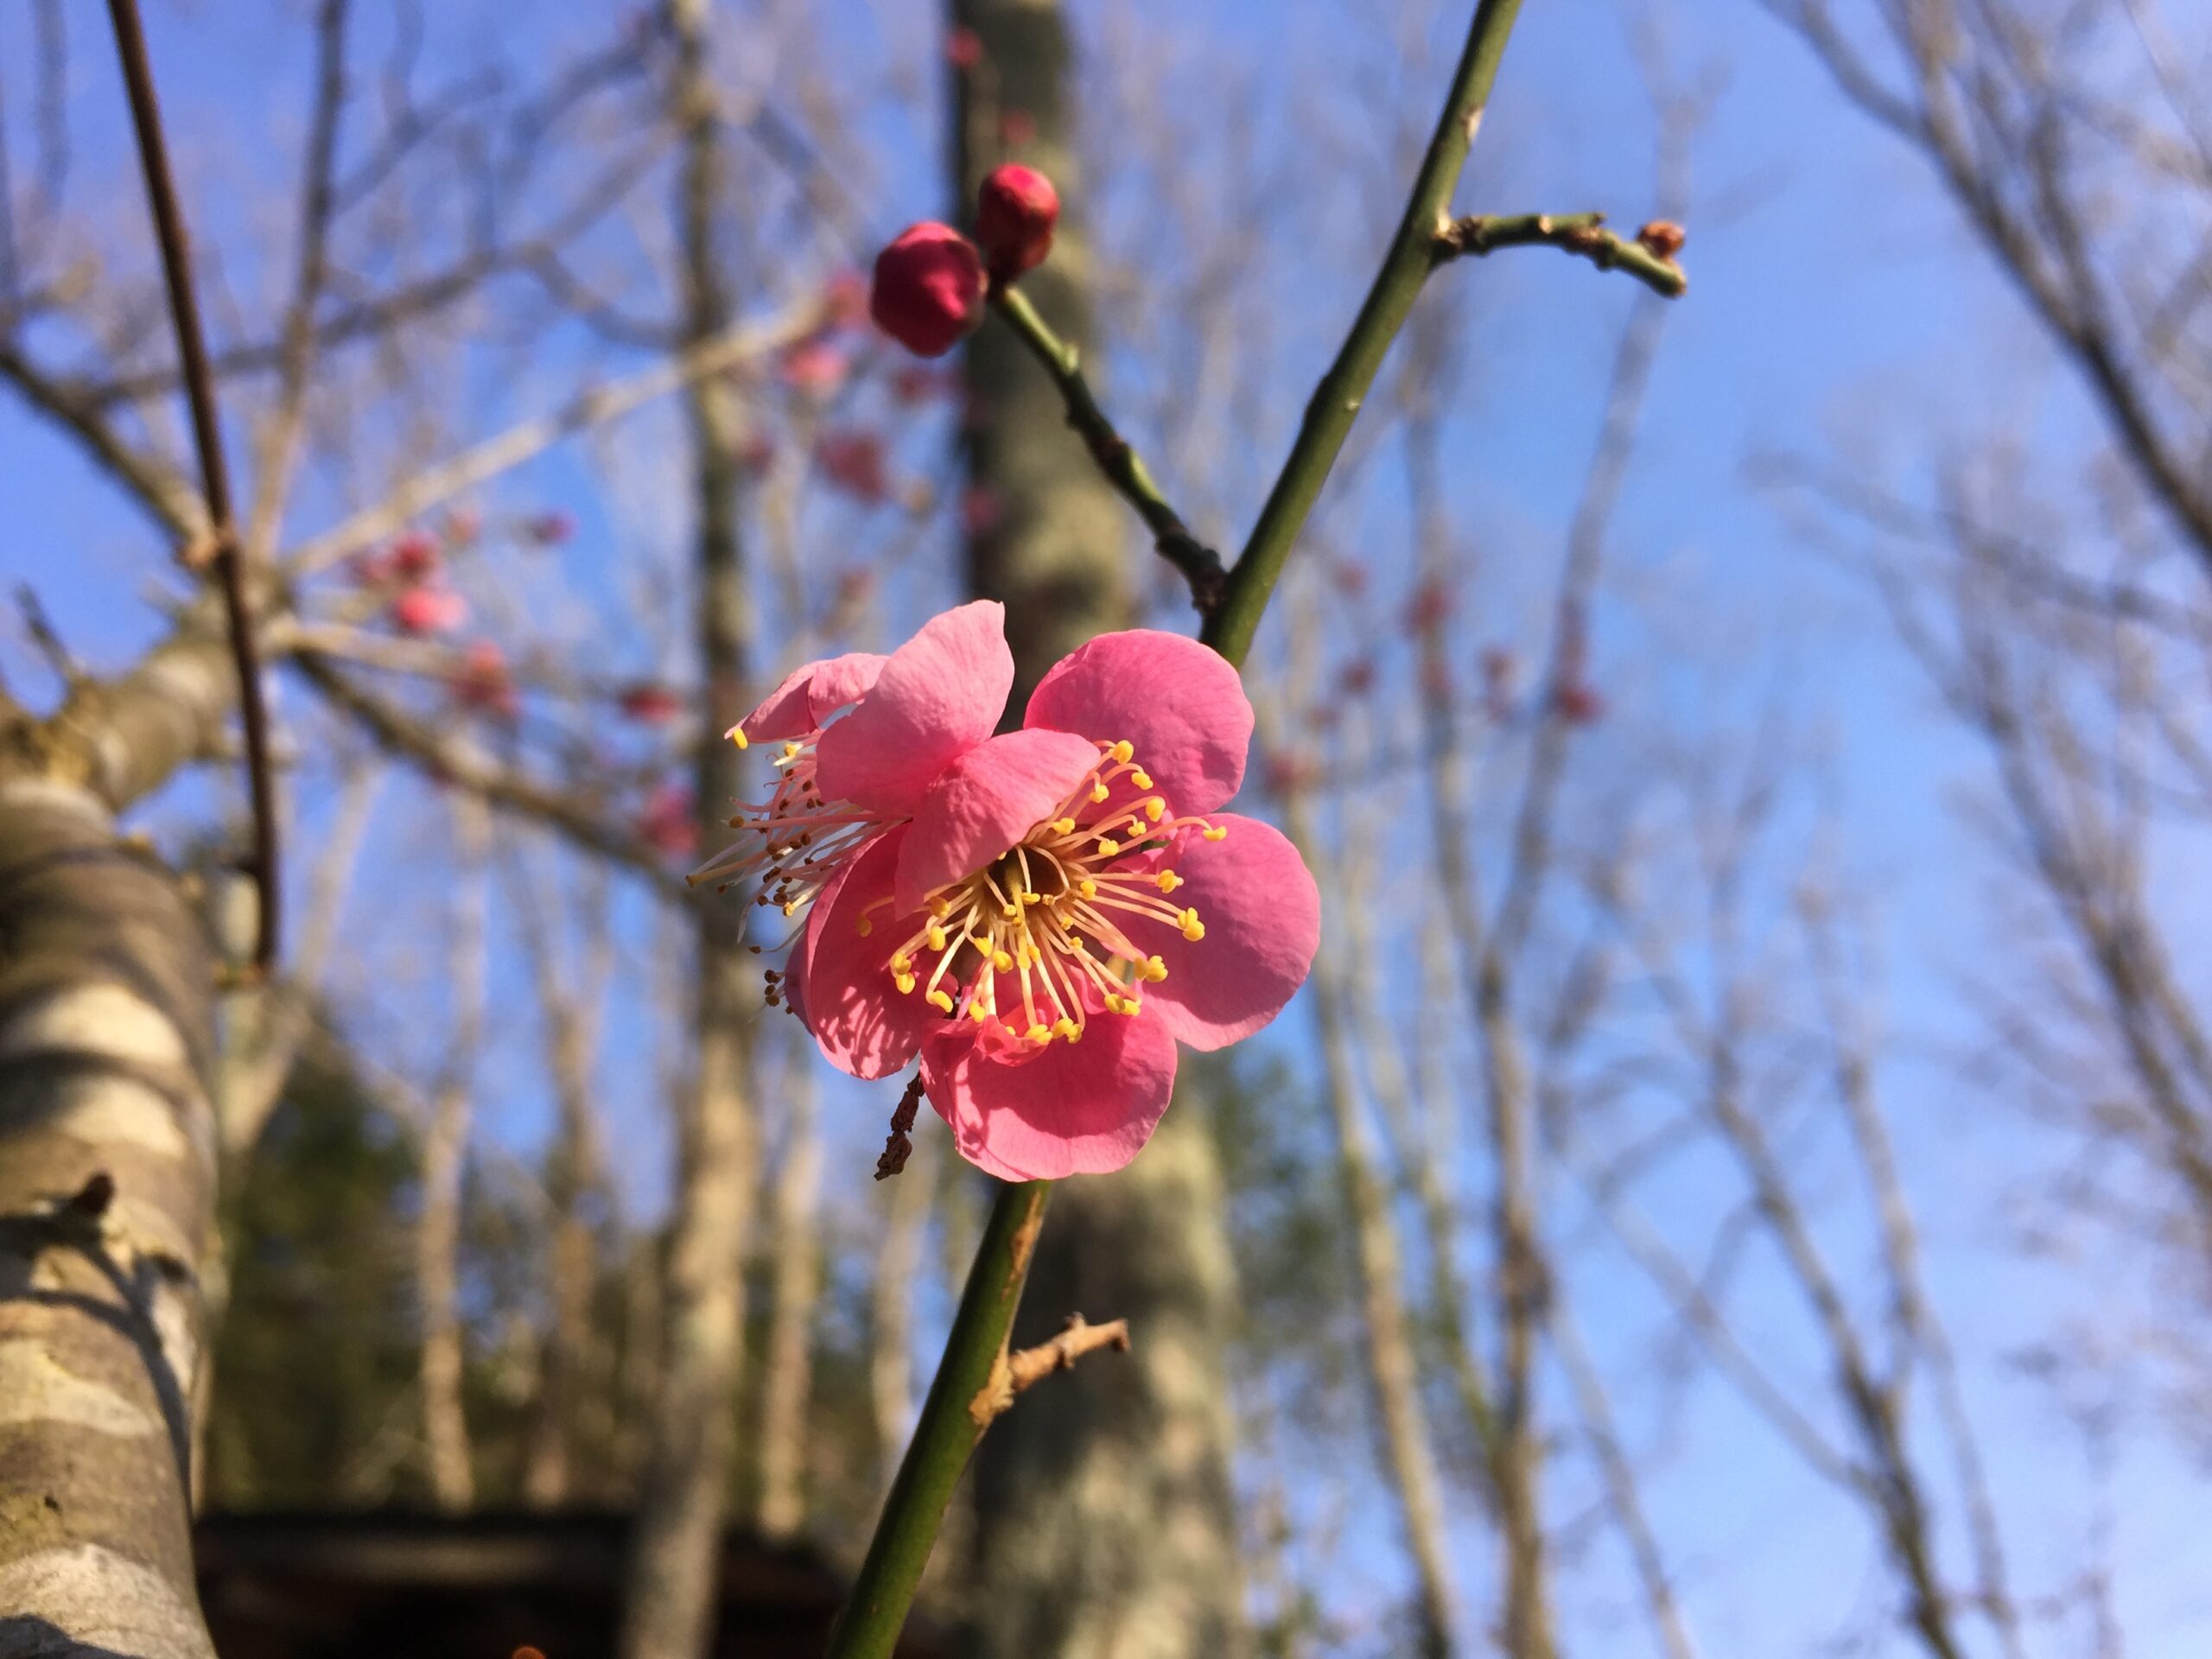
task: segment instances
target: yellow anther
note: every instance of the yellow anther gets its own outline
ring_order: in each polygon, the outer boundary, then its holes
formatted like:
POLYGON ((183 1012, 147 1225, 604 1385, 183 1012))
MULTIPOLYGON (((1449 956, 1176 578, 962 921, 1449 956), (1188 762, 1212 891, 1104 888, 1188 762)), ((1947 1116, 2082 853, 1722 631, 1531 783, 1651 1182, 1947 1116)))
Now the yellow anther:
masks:
POLYGON ((1071 817, 1065 817, 1052 821, 1049 826, 1054 834, 1064 836, 1072 835, 1076 829, 1076 821, 1071 817))
POLYGON ((1014 970, 1015 964, 1014 957, 1002 949, 995 949, 993 953, 993 965, 997 971, 1007 972, 1014 970))
POLYGON ((1178 919, 1183 937, 1188 941, 1197 942, 1205 937, 1205 928, 1195 908, 1185 908, 1178 919))
MULTIPOLYGON (((940 988, 928 993, 925 1001, 948 1014, 953 1011, 954 1002, 950 994, 940 988)), ((977 1010, 979 1018, 981 1010, 977 1010)))
POLYGON ((1101 836, 1096 840, 1096 850, 1103 856, 1112 856, 1119 853, 1121 849, 1120 843, 1108 836, 1101 836))
POLYGON ((1109 752, 1112 760, 1117 763, 1128 763, 1132 758, 1134 751, 1133 744, 1126 739, 1115 743, 1109 752))
POLYGON ((796 758, 801 752, 802 745, 796 741, 785 742, 782 752, 782 758, 787 760, 796 758))
POLYGON ((864 915, 856 922, 856 931, 860 936, 866 937, 872 933, 873 928, 872 919, 864 915))
POLYGON ((1043 902, 1043 894, 1034 892, 1024 892, 1020 896, 1022 903, 1027 906, 1033 906, 1043 902))
POLYGON ((1103 781, 1093 783, 1090 794, 1090 800, 1095 804, 1101 804, 1108 799, 1110 791, 1103 781))
POLYGON ((984 1022, 988 1017, 988 1012, 980 1001, 970 1003, 969 1014, 972 1020, 978 1024, 984 1022))
POLYGON ((1016 904, 1007 904, 1002 907, 1002 914, 1006 918, 1012 919, 1018 918, 1020 914, 1020 906, 1016 904))
POLYGON ((1142 790, 1150 790, 1153 786, 1153 780, 1149 775, 1141 768, 1131 772, 1131 780, 1135 787, 1142 790))
POLYGON ((794 914, 798 907, 800 901, 797 899, 793 899, 785 902, 780 907, 783 914, 787 918, 794 914))
POLYGON ((1163 893, 1171 893, 1184 883, 1183 879, 1172 869, 1162 869, 1155 878, 1155 886, 1163 893))
POLYGON ((1167 969, 1161 957, 1156 954, 1146 959, 1137 967, 1138 976, 1150 982, 1159 982, 1167 976, 1167 969))
POLYGON ((907 973, 912 966, 911 961, 902 950, 897 950, 892 955, 889 964, 894 975, 907 973))
POLYGON ((742 729, 741 726, 731 728, 726 734, 740 751, 747 750, 750 746, 749 740, 742 729))
POLYGON ((1138 999, 1108 994, 1105 999, 1108 1007, 1111 1012, 1126 1016, 1135 1016, 1141 1011, 1141 1004, 1138 999))
POLYGON ((1031 1025, 1026 1035, 1028 1040, 1034 1043, 1046 1044, 1049 1042, 1052 1034, 1052 1030, 1041 1023, 1031 1025))
POLYGON ((1071 1042, 1077 1040, 1081 1032, 1071 1018, 1064 1015, 1058 1020, 1052 1027, 1052 1033, 1071 1042))
POLYGON ((1038 959, 1031 945, 1026 940, 1018 942, 1014 956, 1015 967, 1025 969, 1038 959))
POLYGON ((930 907, 932 914, 940 920, 949 916, 951 906, 950 901, 940 896, 933 899, 930 902, 930 907))
POLYGON ((932 952, 941 952, 947 948, 947 936, 943 927, 933 922, 928 926, 925 936, 926 947, 932 952))
POLYGON ((1127 823, 1127 831, 1131 835, 1141 838, 1146 832, 1146 825, 1141 818, 1132 817, 1127 823))
POLYGON ((917 980, 913 974, 906 972, 899 972, 894 975, 894 983, 898 991, 902 995, 910 994, 916 988, 917 980))
POLYGON ((1217 842, 1225 840, 1228 835, 1228 826, 1212 826, 1205 829, 1201 834, 1205 841, 1217 842))
POLYGON ((1163 818, 1166 810, 1166 804, 1163 798, 1156 796, 1147 798, 1142 804, 1142 810, 1145 816, 1152 823, 1158 823, 1163 818))
POLYGON ((1086 877, 1079 880, 1077 888, 1085 899, 1096 898, 1098 890, 1095 880, 1086 877))

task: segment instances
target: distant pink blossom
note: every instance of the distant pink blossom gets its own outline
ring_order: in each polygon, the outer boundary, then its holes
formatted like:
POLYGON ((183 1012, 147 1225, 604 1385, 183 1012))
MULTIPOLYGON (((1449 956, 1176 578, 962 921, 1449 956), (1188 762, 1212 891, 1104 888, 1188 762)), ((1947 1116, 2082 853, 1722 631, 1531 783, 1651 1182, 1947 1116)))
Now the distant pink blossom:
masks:
POLYGON ((999 524, 1002 518, 1002 505, 996 493, 982 486, 972 486, 963 492, 960 500, 960 517, 963 531, 972 537, 987 534, 999 524))
POLYGON ((816 442, 815 462, 825 479, 847 493, 871 505, 883 501, 891 492, 882 441, 872 433, 846 430, 825 433, 816 442))
POLYGON ((520 712, 519 694, 500 646, 490 639, 479 639, 467 645, 461 671, 452 677, 449 684, 457 702, 467 707, 478 709, 505 720, 513 720, 520 712))
POLYGON ((667 687, 653 683, 639 683, 626 688, 620 696, 620 708, 627 717, 642 724, 658 726, 668 723, 681 712, 681 701, 674 691, 667 687))
POLYGON ((835 271, 824 284, 822 296, 824 320, 830 327, 855 327, 868 321, 869 289, 868 278, 859 270, 847 267, 835 271))
POLYGON ((848 353, 830 339, 818 336, 795 344, 784 353, 778 370, 779 378, 790 388, 812 397, 827 397, 842 385, 850 372, 851 363, 848 353))
POLYGON ((695 798, 689 785, 668 781, 657 786, 647 797, 633 823, 638 836, 655 849, 674 856, 689 856, 696 851, 698 836, 695 798))
POLYGON ((464 625, 469 613, 467 601, 461 594, 450 589, 429 585, 408 588, 394 597, 387 611, 391 623, 399 632, 411 636, 421 637, 451 632, 464 625))

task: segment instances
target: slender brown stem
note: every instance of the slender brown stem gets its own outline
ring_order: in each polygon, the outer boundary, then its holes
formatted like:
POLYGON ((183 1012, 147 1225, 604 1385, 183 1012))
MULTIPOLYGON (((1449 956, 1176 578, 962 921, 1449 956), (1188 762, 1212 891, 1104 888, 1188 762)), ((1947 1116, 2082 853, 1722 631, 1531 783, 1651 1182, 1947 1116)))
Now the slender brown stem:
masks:
POLYGON ((1599 270, 1623 270, 1665 298, 1679 297, 1687 291, 1688 277, 1673 258, 1682 241, 1680 227, 1662 219, 1647 224, 1634 238, 1626 238, 1603 228, 1604 214, 1592 212, 1570 214, 1475 215, 1455 219, 1437 232, 1433 244, 1433 257, 1438 265, 1465 257, 1483 257, 1502 247, 1550 246, 1591 261, 1599 270))
POLYGON ((222 590, 228 636, 238 671, 249 788, 254 820, 254 871, 260 892, 255 967, 264 975, 275 965, 280 938, 277 834, 267 724, 256 644, 245 585, 213 382, 190 266, 188 238, 175 189, 137 0, 109 0, 172 312, 213 536, 213 567, 222 590))

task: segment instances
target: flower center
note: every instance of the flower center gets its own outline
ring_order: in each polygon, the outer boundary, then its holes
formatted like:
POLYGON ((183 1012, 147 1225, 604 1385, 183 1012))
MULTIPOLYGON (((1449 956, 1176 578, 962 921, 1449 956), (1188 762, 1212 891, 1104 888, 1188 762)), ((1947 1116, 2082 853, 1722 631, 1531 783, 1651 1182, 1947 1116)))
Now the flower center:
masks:
POLYGON ((942 1013, 996 1025, 1016 1041, 1040 1046, 1058 1037, 1080 1041, 1092 1002, 1127 1017, 1141 1011, 1141 985, 1165 979, 1168 970, 1159 955, 1144 952, 1126 932, 1127 918, 1141 917, 1177 928, 1186 940, 1199 941, 1205 931, 1195 909, 1170 901, 1183 878, 1151 857, 1184 829, 1196 827, 1210 840, 1224 839, 1227 830, 1202 818, 1173 816, 1125 741, 1102 747, 1099 764, 1049 817, 983 868, 928 895, 925 920, 889 954, 888 970, 901 994, 918 993, 942 1013))

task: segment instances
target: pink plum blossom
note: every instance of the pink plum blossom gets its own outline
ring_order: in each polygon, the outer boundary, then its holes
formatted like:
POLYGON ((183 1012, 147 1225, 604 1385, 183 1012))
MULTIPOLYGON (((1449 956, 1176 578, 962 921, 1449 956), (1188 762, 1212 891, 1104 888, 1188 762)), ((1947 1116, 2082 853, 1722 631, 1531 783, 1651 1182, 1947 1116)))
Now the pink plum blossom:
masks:
POLYGON ((450 589, 429 586, 409 587, 394 598, 388 609, 392 624, 400 632, 418 637, 453 632, 461 626, 467 619, 467 604, 462 595, 450 589))
POLYGON ((799 669, 735 729, 739 741, 780 740, 777 791, 737 819, 742 839, 693 880, 762 871, 760 901, 791 915, 810 905, 779 987, 831 1063, 861 1078, 884 1078, 918 1058, 924 1087, 964 1157, 991 1173, 1016 1181, 1116 1169, 1136 1156, 1169 1103, 1179 1044, 1217 1050, 1268 1025, 1305 980, 1319 942, 1319 893, 1292 843, 1265 823, 1221 810, 1242 785, 1254 715, 1233 668, 1185 637, 1143 629, 1099 637, 1060 662, 1037 686, 1020 730, 995 732, 1014 673, 999 605, 980 601, 940 615, 888 658, 837 658, 799 669))

